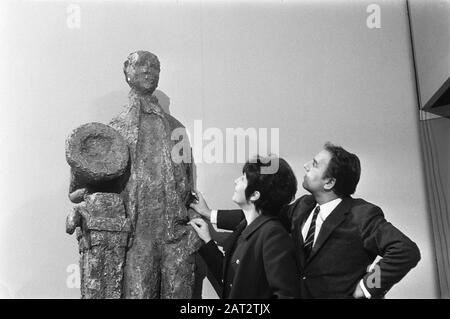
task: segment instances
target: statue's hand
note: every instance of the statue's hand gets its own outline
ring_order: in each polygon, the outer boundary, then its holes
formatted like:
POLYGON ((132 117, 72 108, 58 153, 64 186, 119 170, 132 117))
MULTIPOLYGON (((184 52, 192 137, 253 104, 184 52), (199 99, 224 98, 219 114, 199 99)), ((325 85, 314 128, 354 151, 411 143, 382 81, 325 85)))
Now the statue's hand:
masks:
POLYGON ((81 226, 81 220, 82 216, 79 210, 79 209, 80 208, 75 206, 69 214, 66 219, 66 233, 72 235, 76 228, 81 226))
POLYGON ((80 188, 82 189, 78 189, 73 192, 69 194, 69 198, 72 202, 77 204, 83 201, 84 199, 84 197, 88 192, 87 188, 80 188))

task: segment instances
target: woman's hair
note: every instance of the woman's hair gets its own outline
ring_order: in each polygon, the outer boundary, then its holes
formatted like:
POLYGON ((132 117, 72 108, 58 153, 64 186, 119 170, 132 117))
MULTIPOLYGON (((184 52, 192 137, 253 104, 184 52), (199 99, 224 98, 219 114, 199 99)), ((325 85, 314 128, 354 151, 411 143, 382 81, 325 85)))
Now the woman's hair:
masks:
POLYGON ((259 199, 254 202, 255 208, 263 214, 278 215, 282 207, 288 204, 294 199, 297 189, 297 180, 289 164, 284 159, 273 156, 267 157, 262 157, 258 155, 253 159, 246 162, 243 168, 243 172, 246 176, 248 182, 245 192, 247 201, 256 190, 260 193, 259 199), (269 174, 265 174, 263 167, 273 167, 275 164, 279 169, 269 174), (273 161, 279 161, 274 164, 273 161))

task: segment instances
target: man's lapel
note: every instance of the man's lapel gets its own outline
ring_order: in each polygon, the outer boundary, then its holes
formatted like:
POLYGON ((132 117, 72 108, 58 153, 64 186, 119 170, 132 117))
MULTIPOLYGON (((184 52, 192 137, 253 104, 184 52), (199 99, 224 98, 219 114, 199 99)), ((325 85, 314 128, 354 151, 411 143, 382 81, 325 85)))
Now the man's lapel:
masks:
POLYGON ((298 208, 298 212, 295 217, 295 221, 293 221, 293 229, 292 233, 296 235, 294 237, 296 245, 299 247, 296 249, 300 263, 300 265, 302 268, 306 261, 305 262, 304 254, 299 252, 303 252, 304 239, 302 233, 302 227, 304 223, 313 209, 316 205, 316 202, 313 196, 307 196, 302 203, 299 203, 298 208))
POLYGON ((343 222, 351 208, 352 200, 351 198, 344 198, 341 202, 331 213, 326 219, 322 225, 319 234, 311 252, 308 258, 307 263, 309 263, 314 256, 319 252, 321 248, 325 243, 333 231, 343 222))
POLYGON ((316 202, 313 196, 309 196, 305 198, 304 202, 299 205, 298 207, 299 211, 296 217, 294 218, 296 219, 294 227, 297 231, 297 241, 300 245, 302 248, 303 246, 302 226, 315 206, 316 206, 316 202))

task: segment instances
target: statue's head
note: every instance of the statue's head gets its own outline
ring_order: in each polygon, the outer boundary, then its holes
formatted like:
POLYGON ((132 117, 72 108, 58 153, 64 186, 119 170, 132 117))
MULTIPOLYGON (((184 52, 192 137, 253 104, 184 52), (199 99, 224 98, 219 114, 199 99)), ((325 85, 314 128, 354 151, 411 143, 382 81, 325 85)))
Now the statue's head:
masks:
POLYGON ((136 91, 142 93, 152 94, 158 85, 160 69, 160 63, 157 56, 147 51, 137 51, 130 54, 124 64, 124 69, 125 78, 130 87, 136 91))

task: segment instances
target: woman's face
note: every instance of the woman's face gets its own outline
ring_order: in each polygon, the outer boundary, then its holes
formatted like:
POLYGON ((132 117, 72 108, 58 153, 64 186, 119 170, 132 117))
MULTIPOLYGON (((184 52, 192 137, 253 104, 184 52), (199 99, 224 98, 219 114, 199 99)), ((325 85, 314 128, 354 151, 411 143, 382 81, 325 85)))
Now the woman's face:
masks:
POLYGON ((239 205, 243 205, 248 204, 248 202, 245 195, 245 190, 247 186, 247 179, 245 174, 243 174, 234 181, 235 185, 234 195, 233 193, 232 199, 235 203, 239 205))

